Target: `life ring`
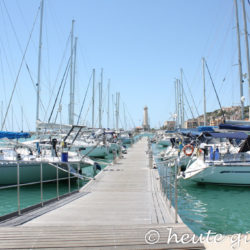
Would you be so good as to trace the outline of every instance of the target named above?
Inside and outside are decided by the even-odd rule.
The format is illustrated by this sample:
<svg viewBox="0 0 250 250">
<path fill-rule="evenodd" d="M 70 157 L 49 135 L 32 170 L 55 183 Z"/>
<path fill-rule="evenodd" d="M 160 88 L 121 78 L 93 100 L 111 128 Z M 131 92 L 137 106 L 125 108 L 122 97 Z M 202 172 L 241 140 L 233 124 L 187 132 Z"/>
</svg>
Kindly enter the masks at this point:
<svg viewBox="0 0 250 250">
<path fill-rule="evenodd" d="M 185 145 L 183 149 L 184 154 L 187 156 L 191 156 L 193 153 L 194 149 L 193 145 L 189 144 L 187 145 Z"/>
</svg>

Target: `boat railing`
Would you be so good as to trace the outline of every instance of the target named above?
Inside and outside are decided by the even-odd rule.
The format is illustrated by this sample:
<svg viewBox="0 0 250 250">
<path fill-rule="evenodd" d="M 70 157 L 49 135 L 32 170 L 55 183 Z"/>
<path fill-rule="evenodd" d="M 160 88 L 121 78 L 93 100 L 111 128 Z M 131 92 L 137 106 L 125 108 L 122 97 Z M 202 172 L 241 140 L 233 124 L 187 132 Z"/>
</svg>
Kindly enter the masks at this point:
<svg viewBox="0 0 250 250">
<path fill-rule="evenodd" d="M 16 173 L 17 177 L 16 182 L 17 184 L 10 185 L 0 186 L 0 190 L 3 190 L 17 188 L 17 211 L 7 214 L 0 216 L 0 222 L 10 218 L 14 216 L 20 216 L 23 212 L 29 211 L 36 207 L 40 204 L 41 208 L 52 200 L 44 201 L 44 183 L 49 183 L 56 182 L 56 198 L 52 199 L 53 200 L 59 200 L 63 197 L 67 196 L 76 192 L 79 192 L 80 188 L 80 180 L 88 179 L 94 179 L 89 177 L 78 174 L 80 171 L 80 163 L 72 163 L 77 165 L 77 172 L 73 172 L 72 169 L 71 163 L 67 162 L 50 163 L 46 162 L 39 162 L 40 168 L 40 180 L 38 181 L 26 183 L 21 183 L 20 172 L 20 164 L 24 162 L 15 161 L 17 171 Z M 20 191 L 21 187 L 35 185 L 40 184 L 40 202 L 27 208 L 21 209 L 21 204 Z M 55 168 L 56 170 L 56 178 L 47 180 L 43 180 L 43 170 L 45 164 Z M 59 190 L 59 181 L 68 181 L 68 193 L 60 195 Z M 71 190 L 71 180 L 76 178 L 77 182 L 77 189 Z M 67 177 L 59 177 L 60 172 L 58 171 L 63 171 L 69 174 Z M 67 167 L 63 168 L 61 166 L 62 164 Z"/>
<path fill-rule="evenodd" d="M 164 196 L 170 209 L 174 209 L 174 219 L 175 223 L 178 223 L 178 195 L 177 178 L 180 167 L 180 160 L 179 156 L 177 157 L 166 160 L 163 162 L 158 162 L 154 159 L 150 140 L 148 140 L 148 150 L 147 150 L 149 161 L 149 167 L 152 168 L 158 168 L 158 172 L 160 177 L 160 188 L 163 198 Z"/>
<path fill-rule="evenodd" d="M 216 157 L 212 155 L 206 155 L 205 158 L 206 161 L 222 161 L 226 163 L 231 162 L 250 162 L 250 154 L 243 152 L 239 152 L 241 153 L 219 153 L 217 157 Z"/>
<path fill-rule="evenodd" d="M 171 160 L 163 165 L 160 165 L 158 169 L 159 170 L 160 180 L 160 187 L 162 194 L 166 199 L 170 208 L 174 208 L 174 215 L 175 223 L 178 223 L 178 195 L 177 178 L 179 166 L 179 162 L 178 158 L 176 158 Z"/>
</svg>

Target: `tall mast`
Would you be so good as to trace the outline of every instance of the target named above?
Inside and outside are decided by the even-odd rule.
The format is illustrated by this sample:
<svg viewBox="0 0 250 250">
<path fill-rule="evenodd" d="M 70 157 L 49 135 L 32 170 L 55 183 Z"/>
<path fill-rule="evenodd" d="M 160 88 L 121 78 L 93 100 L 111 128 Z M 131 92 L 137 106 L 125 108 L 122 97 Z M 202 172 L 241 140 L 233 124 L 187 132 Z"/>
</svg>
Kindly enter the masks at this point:
<svg viewBox="0 0 250 250">
<path fill-rule="evenodd" d="M 72 100 L 72 124 L 74 124 L 74 118 L 75 114 L 74 110 L 75 102 L 75 84 L 76 68 L 76 63 L 77 55 L 76 57 L 77 49 L 77 42 L 78 38 L 76 37 L 75 36 L 74 51 L 74 57 L 73 72 L 73 78 L 72 91 L 73 89 L 72 93 L 73 91 Z"/>
<path fill-rule="evenodd" d="M 116 130 L 120 129 L 119 128 L 119 108 L 120 94 L 118 91 L 116 94 Z"/>
<path fill-rule="evenodd" d="M 3 101 L 1 101 L 1 127 L 3 123 Z M 3 130 L 3 127 L 2 128 Z"/>
<path fill-rule="evenodd" d="M 183 70 L 181 67 L 181 77 L 180 81 L 181 85 L 181 127 L 184 128 L 184 96 L 183 81 Z"/>
<path fill-rule="evenodd" d="M 108 81 L 108 96 L 107 111 L 107 128 L 109 128 L 110 113 L 110 78 Z"/>
<path fill-rule="evenodd" d="M 240 35 L 239 25 L 238 10 L 237 0 L 234 0 L 235 5 L 236 17 L 237 34 L 238 46 L 238 57 L 239 73 L 240 89 L 240 93 L 241 111 L 241 118 L 243 121 L 244 117 L 244 101 L 242 97 L 243 97 L 243 87 L 242 70 L 241 53 Z"/>
<path fill-rule="evenodd" d="M 180 127 L 180 99 L 179 84 L 179 80 L 178 78 L 176 83 L 177 87 L 177 120 L 178 122 L 177 123 L 179 129 Z"/>
<path fill-rule="evenodd" d="M 206 93 L 205 78 L 205 59 L 203 56 L 202 61 L 202 67 L 203 83 L 203 92 L 204 108 L 204 126 L 208 125 L 207 124 L 206 109 Z"/>
<path fill-rule="evenodd" d="M 21 129 L 23 133 L 23 106 L 21 106 Z"/>
<path fill-rule="evenodd" d="M 177 87 L 177 78 L 174 83 L 175 87 L 175 124 L 176 122 L 175 127 L 178 128 L 178 102 Z"/>
<path fill-rule="evenodd" d="M 13 115 L 13 105 L 11 106 L 12 114 L 11 119 L 12 127 L 12 131 L 14 131 L 14 122 L 13 119 L 14 121 L 13 117 L 14 113 Z"/>
<path fill-rule="evenodd" d="M 126 117 L 125 108 L 125 104 L 123 103 L 124 119 L 124 130 L 127 130 L 127 126 Z"/>
<path fill-rule="evenodd" d="M 39 114 L 40 106 L 39 108 L 40 100 L 40 80 L 41 66 L 42 52 L 42 37 L 43 19 L 43 14 L 44 4 L 44 0 L 41 0 L 40 5 L 41 10 L 40 11 L 40 25 L 39 42 L 39 47 L 38 62 L 38 66 L 37 83 L 37 96 L 36 113 L 36 121 L 39 120 Z"/>
<path fill-rule="evenodd" d="M 249 53 L 248 36 L 247 23 L 246 16 L 245 5 L 245 1 L 243 0 L 242 1 L 243 16 L 244 20 L 244 31 L 245 37 L 246 53 L 247 60 L 248 74 L 248 88 L 249 102 L 249 106 L 250 104 L 250 64 Z M 249 108 L 249 121 L 250 119 L 250 106 Z"/>
<path fill-rule="evenodd" d="M 99 128 L 102 128 L 102 92 L 103 76 L 103 69 L 101 69 L 101 81 L 99 83 Z"/>
<path fill-rule="evenodd" d="M 71 49 L 70 66 L 70 96 L 69 113 L 69 124 L 73 125 L 74 121 L 74 116 L 73 112 L 74 112 L 73 108 L 74 104 L 74 82 L 73 78 L 74 72 L 73 73 L 74 53 L 74 24 L 75 20 L 72 20 L 71 37 Z"/>
<path fill-rule="evenodd" d="M 92 94 L 92 128 L 94 128 L 94 117 L 95 103 L 95 69 L 93 69 L 93 79 Z"/>
<path fill-rule="evenodd" d="M 112 118 L 113 124 L 113 128 L 115 128 L 115 124 L 114 113 L 114 96 L 112 93 Z"/>
</svg>

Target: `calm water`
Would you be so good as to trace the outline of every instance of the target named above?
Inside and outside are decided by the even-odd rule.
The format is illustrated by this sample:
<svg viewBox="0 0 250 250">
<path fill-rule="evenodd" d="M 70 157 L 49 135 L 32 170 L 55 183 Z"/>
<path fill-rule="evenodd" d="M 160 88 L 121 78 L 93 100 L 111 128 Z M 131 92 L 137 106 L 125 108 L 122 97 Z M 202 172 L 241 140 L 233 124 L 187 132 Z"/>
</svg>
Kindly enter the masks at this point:
<svg viewBox="0 0 250 250">
<path fill-rule="evenodd" d="M 0 190 L 0 216 L 16 211 L 17 211 L 18 207 L 17 202 L 17 188 L 12 188 L 10 189 L 6 189 Z M 41 202 L 41 197 L 40 184 L 36 184 L 38 185 L 26 186 L 20 188 L 20 205 L 22 209 Z M 44 201 L 52 199 L 57 197 L 56 187 L 56 183 L 43 183 L 43 199 Z M 63 181 L 59 181 L 59 195 L 65 194 L 69 191 L 67 179 Z M 87 166 L 82 169 L 83 175 L 90 177 L 94 177 L 94 174 L 92 166 Z M 78 185 L 77 181 L 71 180 L 71 188 L 70 186 L 71 191 L 78 189 Z M 111 153 L 106 159 L 96 159 L 102 162 L 106 162 L 109 163 L 113 157 Z M 88 182 L 80 180 L 79 184 L 80 188 Z M 106 164 L 100 164 L 102 168 L 105 168 Z"/>
<path fill-rule="evenodd" d="M 178 182 L 178 211 L 184 223 L 188 225 L 194 233 L 199 234 L 208 232 L 210 230 L 214 232 L 225 234 L 244 233 L 250 230 L 250 187 L 235 187 L 212 185 L 198 185 L 190 181 L 182 180 Z M 155 154 L 164 149 L 154 145 L 153 148 Z"/>
<path fill-rule="evenodd" d="M 209 229 L 214 232 L 227 234 L 244 233 L 250 230 L 250 188 L 246 187 L 232 187 L 212 185 L 198 185 L 189 181 L 183 181 L 183 180 L 178 183 L 178 207 L 179 213 L 184 223 L 185 223 L 197 234 L 206 233 Z M 10 189 L 6 190 L 0 190 L 0 216 L 17 210 L 17 194 L 16 189 Z M 21 208 L 24 208 L 40 202 L 40 185 L 32 185 L 34 186 L 22 187 L 21 190 Z M 48 200 L 56 197 L 56 183 L 48 183 L 44 185 L 44 200 Z M 60 195 L 68 192 L 68 182 L 60 182 Z M 86 176 L 93 176 L 93 170 L 91 166 L 83 168 L 83 171 Z M 153 149 L 155 154 L 164 149 L 153 145 Z M 110 162 L 112 158 L 112 154 L 105 160 L 101 159 L 99 160 L 103 162 Z M 71 183 L 71 190 L 77 189 L 77 183 Z M 81 182 L 79 186 L 83 186 L 86 182 Z M 102 168 L 106 167 L 102 164 Z"/>
</svg>

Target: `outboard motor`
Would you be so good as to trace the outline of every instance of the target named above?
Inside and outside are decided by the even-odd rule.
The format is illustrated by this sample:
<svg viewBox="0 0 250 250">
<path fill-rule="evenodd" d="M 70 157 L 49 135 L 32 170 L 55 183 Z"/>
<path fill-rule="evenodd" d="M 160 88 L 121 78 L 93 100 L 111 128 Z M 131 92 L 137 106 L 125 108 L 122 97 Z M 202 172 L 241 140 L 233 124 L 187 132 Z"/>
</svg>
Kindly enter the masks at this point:
<svg viewBox="0 0 250 250">
<path fill-rule="evenodd" d="M 54 140 L 53 138 L 51 142 L 52 146 L 52 152 L 51 150 L 52 154 L 53 157 L 57 157 L 57 149 L 56 151 L 57 140 L 55 137 Z"/>
</svg>

